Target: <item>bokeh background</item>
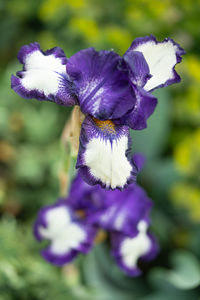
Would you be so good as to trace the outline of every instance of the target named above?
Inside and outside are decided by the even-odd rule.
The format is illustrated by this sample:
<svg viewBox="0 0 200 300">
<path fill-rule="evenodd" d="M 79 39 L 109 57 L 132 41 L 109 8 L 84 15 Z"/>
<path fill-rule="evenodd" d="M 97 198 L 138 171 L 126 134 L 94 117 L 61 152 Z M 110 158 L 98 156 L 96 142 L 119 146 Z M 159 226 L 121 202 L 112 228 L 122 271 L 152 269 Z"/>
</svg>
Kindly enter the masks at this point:
<svg viewBox="0 0 200 300">
<path fill-rule="evenodd" d="M 180 0 L 64 0 L 0 0 L 0 185 L 0 300 L 41 300 L 45 299 L 68 300 L 80 299 L 93 300 L 166 300 L 170 299 L 193 300 L 200 299 L 200 220 L 200 60 L 200 0 Z M 68 57 L 80 49 L 93 46 L 97 49 L 113 49 L 120 54 L 124 53 L 135 37 L 153 34 L 160 40 L 168 36 L 174 39 L 186 50 L 187 54 L 177 69 L 182 78 L 182 83 L 154 92 L 159 98 L 159 103 L 155 113 L 149 120 L 147 129 L 141 132 L 133 132 L 133 149 L 146 155 L 147 163 L 139 179 L 140 184 L 145 188 L 154 201 L 152 216 L 152 229 L 160 242 L 161 252 L 154 262 L 142 265 L 143 275 L 139 278 L 129 278 L 118 269 L 109 255 L 106 243 L 97 245 L 87 257 L 80 257 L 74 264 L 61 268 L 50 265 L 40 258 L 39 251 L 43 246 L 37 244 L 32 235 L 32 225 L 40 208 L 55 201 L 59 194 L 59 170 L 62 164 L 63 154 L 61 154 L 60 137 L 66 121 L 70 114 L 70 109 L 50 103 L 39 103 L 34 100 L 23 100 L 10 89 L 10 76 L 21 68 L 16 58 L 19 49 L 22 45 L 35 41 L 39 42 L 44 50 L 56 46 L 62 47 Z"/>
</svg>

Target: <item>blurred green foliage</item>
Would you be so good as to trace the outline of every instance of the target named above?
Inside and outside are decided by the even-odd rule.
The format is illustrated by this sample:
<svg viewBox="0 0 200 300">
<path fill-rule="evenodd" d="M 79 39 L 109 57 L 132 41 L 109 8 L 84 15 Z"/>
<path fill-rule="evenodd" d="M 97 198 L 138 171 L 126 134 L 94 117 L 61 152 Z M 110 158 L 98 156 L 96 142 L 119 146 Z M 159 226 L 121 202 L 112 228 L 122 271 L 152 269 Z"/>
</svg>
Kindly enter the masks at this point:
<svg viewBox="0 0 200 300">
<path fill-rule="evenodd" d="M 1 217 L 0 226 L 0 300 L 80 299 L 119 300 L 133 299 L 150 300 L 182 299 L 193 300 L 199 299 L 200 267 L 200 178 L 199 174 L 200 166 L 200 55 L 199 51 L 200 39 L 199 17 L 200 13 L 200 1 L 182 0 L 109 0 L 37 0 L 33 1 L 21 0 L 0 0 L 0 29 L 1 34 L 0 47 L 0 206 Z M 120 271 L 109 256 L 107 247 L 99 244 L 87 257 L 78 259 L 74 264 L 60 269 L 49 265 L 40 258 L 38 246 L 32 236 L 32 225 L 39 209 L 44 205 L 54 202 L 59 195 L 59 184 L 58 175 L 62 162 L 59 136 L 70 113 L 69 109 L 50 103 L 39 103 L 33 100 L 23 100 L 10 89 L 10 75 L 20 69 L 15 56 L 22 45 L 38 40 L 44 50 L 55 46 L 62 47 L 68 57 L 82 48 L 93 47 L 100 49 L 113 49 L 121 54 L 128 48 L 132 40 L 138 36 L 143 36 L 153 34 L 160 39 L 170 36 L 182 45 L 187 52 L 182 64 L 176 67 L 182 78 L 181 84 L 155 92 L 159 99 L 159 104 L 154 115 L 149 120 L 147 129 L 142 132 L 133 132 L 133 149 L 144 153 L 147 157 L 147 165 L 138 180 L 155 202 L 152 214 L 152 227 L 160 243 L 161 253 L 153 263 L 142 265 L 145 275 L 136 279 L 129 278 Z"/>
</svg>

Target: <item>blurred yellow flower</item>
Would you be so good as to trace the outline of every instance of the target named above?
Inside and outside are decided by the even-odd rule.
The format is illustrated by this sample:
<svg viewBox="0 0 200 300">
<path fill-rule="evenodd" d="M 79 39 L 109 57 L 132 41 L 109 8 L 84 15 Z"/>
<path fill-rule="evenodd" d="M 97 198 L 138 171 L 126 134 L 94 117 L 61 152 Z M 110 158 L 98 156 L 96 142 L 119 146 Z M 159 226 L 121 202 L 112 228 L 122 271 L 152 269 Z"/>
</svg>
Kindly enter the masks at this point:
<svg viewBox="0 0 200 300">
<path fill-rule="evenodd" d="M 158 0 L 151 1 L 147 0 L 138 0 L 134 1 L 130 0 L 127 0 L 126 14 L 129 16 L 133 16 L 132 17 L 137 19 L 144 18 L 145 13 L 148 17 L 150 13 L 153 18 L 159 18 L 165 14 L 170 7 L 171 6 L 171 2 L 170 0 L 166 0 L 162 1 Z"/>
<path fill-rule="evenodd" d="M 68 0 L 46 0 L 44 1 L 43 1 L 41 6 L 39 10 L 39 15 L 41 19 L 46 20 L 51 19 L 56 13 L 62 9 L 64 9 L 67 7 L 68 7 L 76 11 L 78 9 L 84 8 L 86 0 L 72 0 L 74 1 Z"/>
<path fill-rule="evenodd" d="M 74 17 L 73 19 L 72 17 L 69 23 L 69 28 L 73 31 L 77 33 L 82 35 L 88 42 L 94 43 L 98 40 L 99 36 L 99 30 L 97 25 L 95 21 L 91 19 L 82 17 Z"/>
<path fill-rule="evenodd" d="M 187 60 L 186 61 L 187 70 L 189 75 L 194 79 L 198 81 L 200 81 L 200 59 L 196 56 L 192 55 L 194 56 L 189 56 Z"/>
<path fill-rule="evenodd" d="M 184 138 L 184 140 L 179 143 L 175 148 L 174 153 L 174 157 L 176 165 L 180 171 L 184 173 L 189 175 L 196 174 L 198 172 L 200 165 L 200 128 L 198 128 L 194 133 Z"/>
<path fill-rule="evenodd" d="M 175 148 L 175 154 L 174 152 L 175 158 L 175 160 L 181 170 L 188 171 L 188 170 L 190 163 L 190 149 L 188 145 L 187 141 L 184 141 Z"/>
<path fill-rule="evenodd" d="M 112 25 L 114 26 L 109 26 L 103 29 L 105 30 L 101 33 L 103 33 L 103 37 L 106 41 L 106 44 L 110 45 L 113 49 L 121 54 L 125 54 L 124 53 L 128 48 L 130 46 L 133 39 L 133 38 L 129 31 L 120 27 L 116 26 Z"/>
<path fill-rule="evenodd" d="M 55 47 L 58 43 L 54 36 L 53 35 L 51 31 L 40 31 L 38 35 L 38 41 L 41 45 L 41 48 L 45 49 L 49 49 Z"/>
<path fill-rule="evenodd" d="M 136 21 L 140 20 L 145 17 L 144 16 L 144 15 L 141 9 L 135 6 L 135 7 L 128 6 L 125 13 L 127 14 L 125 15 L 126 17 L 127 18 L 133 21 L 133 20 Z"/>
<path fill-rule="evenodd" d="M 198 114 L 199 117 L 200 115 L 200 89 L 199 84 L 193 84 L 189 86 L 187 96 L 187 110 L 193 112 L 194 114 Z"/>
<path fill-rule="evenodd" d="M 174 105 L 174 110 L 173 110 L 175 118 L 178 119 L 187 124 L 189 120 L 189 122 L 193 125 L 198 126 L 200 125 L 200 86 L 198 81 L 193 80 L 186 89 L 184 94 L 180 94 L 175 100 Z"/>
<path fill-rule="evenodd" d="M 170 196 L 172 200 L 175 205 L 181 206 L 186 209 L 191 220 L 195 222 L 200 222 L 200 188 L 189 184 L 190 183 L 180 182 L 178 183 L 177 183 L 172 187 L 170 192 Z"/>
<path fill-rule="evenodd" d="M 171 4 L 170 2 L 172 1 L 168 0 L 162 1 L 158 0 L 150 1 L 146 0 L 142 0 L 142 1 L 146 6 L 147 4 L 150 11 L 154 17 L 159 17 L 163 15 L 169 8 Z"/>
</svg>

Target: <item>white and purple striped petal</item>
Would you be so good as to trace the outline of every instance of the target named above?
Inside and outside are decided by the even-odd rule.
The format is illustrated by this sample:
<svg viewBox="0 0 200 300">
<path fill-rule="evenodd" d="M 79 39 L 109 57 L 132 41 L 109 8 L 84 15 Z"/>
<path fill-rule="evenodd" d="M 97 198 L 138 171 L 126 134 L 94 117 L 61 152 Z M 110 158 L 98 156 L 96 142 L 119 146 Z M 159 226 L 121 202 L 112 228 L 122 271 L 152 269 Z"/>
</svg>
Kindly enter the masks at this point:
<svg viewBox="0 0 200 300">
<path fill-rule="evenodd" d="M 80 169 L 80 172 L 86 182 L 92 185 L 98 184 L 108 189 L 113 189 L 117 188 L 122 189 L 128 184 L 136 180 L 136 175 L 135 168 L 129 158 L 130 139 L 129 128 L 126 126 L 117 125 L 111 121 L 101 121 L 88 116 L 83 122 L 80 137 L 80 144 L 78 158 L 76 167 Z"/>
<path fill-rule="evenodd" d="M 138 225 L 138 233 L 133 237 L 128 237 L 124 235 L 118 234 L 113 234 L 112 239 L 112 246 L 113 248 L 112 253 L 119 267 L 129 275 L 134 276 L 140 276 L 141 272 L 138 266 L 139 260 L 152 260 L 158 253 L 159 248 L 155 238 L 147 232 L 148 228 L 148 224 L 145 220 L 141 220 Z"/>
<path fill-rule="evenodd" d="M 141 219 L 145 219 L 149 224 L 149 212 L 152 206 L 152 202 L 145 192 L 141 187 L 134 183 L 128 186 L 127 188 L 122 191 L 118 190 L 112 191 L 106 191 L 105 194 L 104 206 L 101 210 L 93 211 L 88 218 L 88 221 L 93 223 L 97 225 L 102 228 L 112 232 L 119 232 L 131 237 L 138 233 L 138 229 L 137 226 Z"/>
<path fill-rule="evenodd" d="M 158 42 L 154 36 L 150 35 L 143 38 L 136 38 L 130 47 L 125 54 L 125 59 L 127 56 L 131 58 L 131 53 L 135 51 L 142 53 L 148 65 L 151 77 L 147 81 L 144 86 L 145 91 L 151 91 L 157 88 L 166 86 L 180 81 L 180 77 L 175 70 L 175 65 L 183 60 L 181 56 L 186 53 L 180 46 L 179 44 L 175 43 L 172 39 L 168 38 L 164 39 L 162 42 Z M 146 74 L 146 71 L 143 67 L 144 75 Z"/>
<path fill-rule="evenodd" d="M 17 76 L 12 75 L 11 80 L 11 86 L 16 93 L 25 98 L 35 98 L 39 100 L 46 100 L 50 101 L 55 102 L 61 105 L 69 106 L 77 104 L 77 101 L 75 95 L 74 87 L 66 71 L 66 66 L 67 60 L 64 53 L 62 49 L 57 47 L 51 49 L 44 52 L 40 49 L 39 43 L 32 43 L 21 48 L 18 55 L 18 58 L 21 64 L 23 64 L 23 71 L 17 72 Z"/>
<path fill-rule="evenodd" d="M 56 204 L 51 206 L 47 206 L 40 210 L 38 217 L 35 223 L 34 230 L 35 237 L 40 241 L 44 239 L 49 241 L 50 245 L 45 249 L 41 253 L 44 258 L 51 263 L 58 265 L 62 265 L 69 262 L 76 257 L 79 252 L 86 253 L 90 250 L 92 245 L 95 234 L 95 229 L 89 225 L 85 225 L 82 221 L 78 220 L 70 208 L 65 201 L 61 201 Z"/>
<path fill-rule="evenodd" d="M 112 51 L 97 51 L 92 48 L 79 51 L 71 57 L 70 57 L 67 63 L 67 71 L 76 86 L 80 107 L 83 113 L 88 114 L 98 119 L 103 120 L 120 118 L 122 116 L 130 109 L 134 106 L 135 100 L 135 96 L 129 81 L 129 73 L 127 68 L 123 67 L 124 61 L 119 55 Z"/>
</svg>

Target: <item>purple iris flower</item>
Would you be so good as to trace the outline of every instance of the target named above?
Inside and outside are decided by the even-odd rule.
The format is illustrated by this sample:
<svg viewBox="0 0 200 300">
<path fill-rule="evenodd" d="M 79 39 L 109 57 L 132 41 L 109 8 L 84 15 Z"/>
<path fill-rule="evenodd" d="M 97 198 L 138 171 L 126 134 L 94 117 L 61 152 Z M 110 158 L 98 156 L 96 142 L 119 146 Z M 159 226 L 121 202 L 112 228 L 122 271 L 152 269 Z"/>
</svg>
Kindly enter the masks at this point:
<svg viewBox="0 0 200 300">
<path fill-rule="evenodd" d="M 92 186 L 87 184 L 78 173 L 72 184 L 68 197 L 64 199 L 60 199 L 56 204 L 45 207 L 40 211 L 34 227 L 34 233 L 36 238 L 40 241 L 44 239 L 49 240 L 49 245 L 42 253 L 43 257 L 51 263 L 58 265 L 62 265 L 71 261 L 80 253 L 86 254 L 91 248 L 94 243 L 95 236 L 100 228 L 111 234 L 111 251 L 118 265 L 126 272 L 130 275 L 135 276 L 139 275 L 138 262 L 139 258 L 146 259 L 150 259 L 155 257 L 158 252 L 158 247 L 156 241 L 148 232 L 148 228 L 150 224 L 149 214 L 152 203 L 142 188 L 135 183 L 131 184 L 123 191 L 118 190 L 112 191 L 108 191 L 98 186 Z"/>
<path fill-rule="evenodd" d="M 130 158 L 130 137 L 129 128 L 136 130 L 144 129 L 147 125 L 147 120 L 156 107 L 157 100 L 151 93 L 154 89 L 172 84 L 181 80 L 175 69 L 175 65 L 180 62 L 184 51 L 177 43 L 170 39 L 158 42 L 153 35 L 135 39 L 130 47 L 122 57 L 113 51 L 97 51 L 92 48 L 82 50 L 67 59 L 63 51 L 58 47 L 43 52 L 40 48 L 39 44 L 35 43 L 22 47 L 17 57 L 23 66 L 23 71 L 17 72 L 17 76 L 12 75 L 11 85 L 15 92 L 25 98 L 35 98 L 39 100 L 46 100 L 54 102 L 60 105 L 69 106 L 78 105 L 85 116 L 80 136 L 80 144 L 77 165 L 85 181 L 91 185 L 98 184 L 108 189 L 123 188 L 135 180 L 134 166 Z"/>
</svg>

